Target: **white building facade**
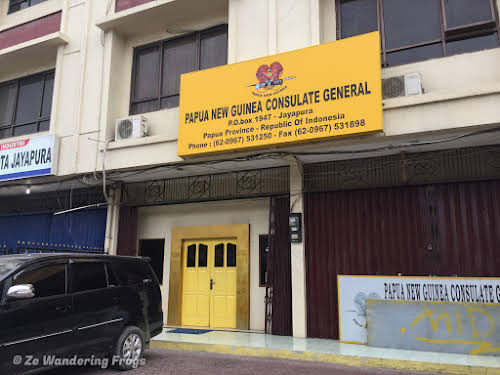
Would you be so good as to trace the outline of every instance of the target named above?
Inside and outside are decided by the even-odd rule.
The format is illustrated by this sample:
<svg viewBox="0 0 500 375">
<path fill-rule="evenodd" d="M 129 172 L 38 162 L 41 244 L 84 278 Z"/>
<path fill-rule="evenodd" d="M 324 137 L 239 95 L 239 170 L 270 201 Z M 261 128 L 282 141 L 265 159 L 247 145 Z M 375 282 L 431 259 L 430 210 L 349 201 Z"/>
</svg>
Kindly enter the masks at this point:
<svg viewBox="0 0 500 375">
<path fill-rule="evenodd" d="M 463 1 L 349 0 L 0 0 L 0 146 L 53 135 L 51 171 L 0 180 L 0 219 L 5 230 L 0 229 L 0 247 L 6 252 L 72 250 L 150 256 L 161 283 L 166 325 L 249 330 L 304 337 L 338 338 L 336 274 L 357 274 L 494 276 L 496 261 L 469 264 L 473 252 L 491 260 L 500 222 L 500 207 L 495 193 L 500 176 L 500 148 L 497 128 L 500 123 L 500 79 L 499 0 Z M 384 132 L 210 155 L 181 158 L 177 152 L 181 74 L 278 54 L 360 35 L 380 30 Z M 44 230 L 14 237 L 12 228 L 25 220 L 56 222 L 52 213 L 75 209 L 56 217 L 72 217 L 65 225 L 79 225 L 82 236 L 69 226 L 44 238 Z M 149 129 L 138 137 L 117 133 L 117 120 L 143 116 Z M 289 243 L 289 213 L 301 213 L 303 241 Z"/>
</svg>

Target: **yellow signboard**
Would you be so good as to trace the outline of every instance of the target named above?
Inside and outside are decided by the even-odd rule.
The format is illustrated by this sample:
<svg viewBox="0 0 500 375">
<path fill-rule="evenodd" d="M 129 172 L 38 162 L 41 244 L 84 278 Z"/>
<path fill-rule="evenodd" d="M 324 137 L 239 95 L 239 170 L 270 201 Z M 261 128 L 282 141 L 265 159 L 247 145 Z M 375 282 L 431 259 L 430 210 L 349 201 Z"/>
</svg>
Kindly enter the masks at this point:
<svg viewBox="0 0 500 375">
<path fill-rule="evenodd" d="M 191 156 L 226 151 L 230 151 L 325 139 L 342 136 L 383 130 L 381 80 L 380 41 L 378 31 L 356 37 L 249 61 L 186 74 L 181 77 L 178 156 Z"/>
</svg>

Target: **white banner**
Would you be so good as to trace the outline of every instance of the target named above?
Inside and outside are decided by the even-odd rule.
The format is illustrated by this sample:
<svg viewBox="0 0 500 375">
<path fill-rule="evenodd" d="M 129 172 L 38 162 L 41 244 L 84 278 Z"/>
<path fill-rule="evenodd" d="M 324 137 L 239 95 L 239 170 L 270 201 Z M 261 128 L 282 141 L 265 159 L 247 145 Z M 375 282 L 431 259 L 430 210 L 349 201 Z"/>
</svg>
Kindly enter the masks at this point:
<svg viewBox="0 0 500 375">
<path fill-rule="evenodd" d="M 44 136 L 28 138 L 4 143 L 0 143 L 0 181 L 2 181 L 53 174 L 55 171 L 55 155 L 56 139 L 54 134 Z"/>
<path fill-rule="evenodd" d="M 366 299 L 421 301 L 459 302 L 474 303 L 500 303 L 500 279 L 494 278 L 465 278 L 417 277 L 379 276 L 364 276 L 338 275 L 338 300 L 340 341 L 343 342 L 363 344 L 367 343 L 366 316 Z"/>
</svg>

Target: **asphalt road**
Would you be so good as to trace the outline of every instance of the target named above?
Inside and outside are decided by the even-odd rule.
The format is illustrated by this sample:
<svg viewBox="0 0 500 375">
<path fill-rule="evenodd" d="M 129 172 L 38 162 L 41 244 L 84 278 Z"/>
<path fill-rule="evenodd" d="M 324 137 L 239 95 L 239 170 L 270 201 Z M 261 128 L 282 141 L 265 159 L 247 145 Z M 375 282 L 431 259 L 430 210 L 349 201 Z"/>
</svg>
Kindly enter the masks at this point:
<svg viewBox="0 0 500 375">
<path fill-rule="evenodd" d="M 46 372 L 47 375 L 103 375 L 110 374 L 147 375 L 170 374 L 181 375 L 185 374 L 222 375 L 262 375 L 269 374 L 278 375 L 282 374 L 333 375 L 412 375 L 424 375 L 414 372 L 367 368 L 358 368 L 312 362 L 284 360 L 280 359 L 248 357 L 241 357 L 199 352 L 175 351 L 160 349 L 151 349 L 146 352 L 145 357 L 147 364 L 129 372 L 125 372 L 109 369 L 105 370 L 93 368 L 62 368 Z"/>
</svg>

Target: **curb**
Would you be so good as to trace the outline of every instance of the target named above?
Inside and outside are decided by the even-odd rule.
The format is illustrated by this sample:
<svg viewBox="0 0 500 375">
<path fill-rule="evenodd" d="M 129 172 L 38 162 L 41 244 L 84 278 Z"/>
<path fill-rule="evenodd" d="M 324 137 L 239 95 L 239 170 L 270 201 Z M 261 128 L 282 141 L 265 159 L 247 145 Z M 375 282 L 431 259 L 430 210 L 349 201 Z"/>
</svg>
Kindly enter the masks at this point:
<svg viewBox="0 0 500 375">
<path fill-rule="evenodd" d="M 205 344 L 152 340 L 150 343 L 150 348 L 205 352 L 239 356 L 277 358 L 282 359 L 328 363 L 356 367 L 367 367 L 433 373 L 440 373 L 458 375 L 500 375 L 500 368 L 437 363 L 417 361 L 389 359 L 331 354 L 325 353 L 305 352 L 286 350 L 273 350 L 262 348 L 254 348 L 215 344 Z"/>
</svg>

